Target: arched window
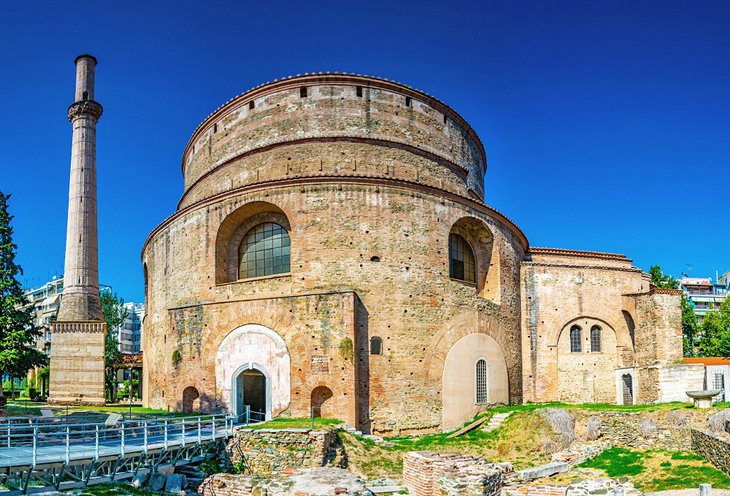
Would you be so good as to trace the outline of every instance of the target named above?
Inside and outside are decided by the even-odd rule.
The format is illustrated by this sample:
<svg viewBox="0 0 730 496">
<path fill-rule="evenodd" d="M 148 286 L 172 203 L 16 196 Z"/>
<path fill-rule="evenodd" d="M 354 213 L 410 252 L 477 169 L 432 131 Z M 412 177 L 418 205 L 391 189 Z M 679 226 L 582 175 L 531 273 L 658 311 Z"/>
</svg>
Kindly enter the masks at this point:
<svg viewBox="0 0 730 496">
<path fill-rule="evenodd" d="M 373 355 L 382 355 L 382 339 L 379 337 L 375 336 L 371 338 L 370 343 L 370 353 Z"/>
<path fill-rule="evenodd" d="M 477 405 L 484 405 L 489 403 L 488 392 L 488 367 L 485 359 L 480 359 L 476 362 L 475 371 L 475 397 Z"/>
<path fill-rule="evenodd" d="M 591 328 L 591 352 L 601 352 L 601 330 L 600 326 L 596 325 Z"/>
<path fill-rule="evenodd" d="M 581 329 L 578 325 L 573 325 L 570 330 L 570 342 L 571 352 L 581 352 L 582 347 L 581 346 Z"/>
<path fill-rule="evenodd" d="M 462 237 L 457 234 L 449 234 L 449 269 L 451 278 L 465 281 L 473 284 L 476 282 L 475 265 L 475 259 L 473 251 L 467 241 Z"/>
<path fill-rule="evenodd" d="M 290 239 L 287 231 L 279 224 L 269 222 L 258 225 L 249 230 L 243 239 L 239 247 L 239 279 L 243 279 L 290 272 Z"/>
</svg>

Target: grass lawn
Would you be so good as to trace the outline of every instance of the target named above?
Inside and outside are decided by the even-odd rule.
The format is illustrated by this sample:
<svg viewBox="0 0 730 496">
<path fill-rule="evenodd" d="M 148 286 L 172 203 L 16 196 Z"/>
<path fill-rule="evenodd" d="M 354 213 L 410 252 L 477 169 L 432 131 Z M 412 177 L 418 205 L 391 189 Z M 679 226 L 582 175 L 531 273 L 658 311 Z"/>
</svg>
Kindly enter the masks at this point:
<svg viewBox="0 0 730 496">
<path fill-rule="evenodd" d="M 159 494 L 146 489 L 138 489 L 130 484 L 118 482 L 120 483 L 110 483 L 87 486 L 82 492 L 76 493 L 80 496 L 82 495 L 99 496 L 149 496 Z"/>
<path fill-rule="evenodd" d="M 250 424 L 247 428 L 256 429 L 286 429 L 290 428 L 305 429 L 312 429 L 312 422 L 311 418 L 275 418 L 275 419 L 262 423 Z M 329 418 L 314 418 L 314 429 L 321 429 L 333 426 L 338 424 L 342 424 L 343 422 L 337 419 Z"/>
<path fill-rule="evenodd" d="M 496 462 L 511 461 L 517 469 L 529 467 L 549 462 L 551 456 L 544 451 L 543 446 L 546 442 L 554 442 L 553 436 L 542 416 L 528 410 L 509 417 L 499 429 L 489 432 L 479 428 L 456 438 L 448 439 L 448 433 L 411 437 L 387 438 L 395 446 L 385 446 L 364 438 L 341 432 L 340 436 L 345 444 L 351 470 L 365 478 L 390 477 L 397 479 L 401 477 L 403 453 L 410 451 L 458 452 L 481 456 Z M 493 410 L 486 414 L 492 415 Z"/>
<path fill-rule="evenodd" d="M 582 478 L 581 469 L 594 469 L 599 476 L 618 477 L 628 477 L 641 491 L 650 492 L 677 489 L 697 488 L 701 483 L 711 483 L 713 488 L 724 489 L 730 489 L 730 477 L 714 467 L 703 458 L 693 453 L 685 451 L 668 451 L 660 450 L 640 451 L 615 447 L 605 451 L 600 455 L 578 466 L 575 474 L 568 473 L 561 477 L 565 483 L 571 478 Z"/>
<path fill-rule="evenodd" d="M 128 404 L 123 403 L 103 406 L 81 406 L 49 405 L 44 402 L 37 402 L 21 400 L 9 400 L 5 409 L 7 416 L 39 416 L 41 409 L 53 410 L 55 416 L 76 415 L 85 413 L 96 414 L 107 414 L 112 413 L 129 414 L 131 409 L 132 415 L 168 415 L 168 410 L 158 410 L 147 408 L 133 404 L 131 408 Z M 193 416 L 196 414 L 184 414 L 180 412 L 169 412 L 170 415 L 177 416 Z"/>
</svg>

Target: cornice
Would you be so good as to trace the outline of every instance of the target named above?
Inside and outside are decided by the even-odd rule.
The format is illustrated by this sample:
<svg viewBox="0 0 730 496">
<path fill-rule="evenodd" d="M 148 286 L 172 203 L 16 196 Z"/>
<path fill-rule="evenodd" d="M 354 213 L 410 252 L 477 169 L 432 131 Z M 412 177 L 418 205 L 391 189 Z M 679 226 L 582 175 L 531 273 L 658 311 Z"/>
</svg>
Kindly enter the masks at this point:
<svg viewBox="0 0 730 496">
<path fill-rule="evenodd" d="M 632 260 L 627 258 L 625 255 L 616 253 L 592 251 L 577 250 L 557 248 L 535 247 L 531 247 L 527 255 L 535 254 L 540 255 L 575 256 L 573 257 L 592 258 L 613 260 L 632 263 Z"/>
<path fill-rule="evenodd" d="M 83 100 L 74 103 L 69 106 L 67 114 L 69 121 L 73 122 L 76 118 L 88 116 L 98 120 L 102 114 L 103 110 L 102 105 L 95 101 L 91 100 Z"/>
<path fill-rule="evenodd" d="M 311 176 L 288 179 L 255 183 L 231 190 L 206 198 L 177 211 L 162 221 L 147 237 L 142 247 L 141 256 L 144 260 L 144 253 L 151 240 L 162 230 L 178 218 L 197 210 L 230 198 L 250 193 L 289 188 L 295 186 L 303 186 L 341 184 L 372 185 L 390 188 L 417 191 L 454 202 L 475 209 L 500 222 L 506 226 L 515 234 L 526 253 L 529 248 L 529 243 L 524 233 L 512 220 L 499 211 L 475 199 L 466 197 L 441 189 L 403 180 L 396 180 L 379 177 L 359 176 Z"/>
<path fill-rule="evenodd" d="M 181 168 L 184 174 L 185 159 L 192 144 L 218 120 L 237 109 L 262 96 L 284 90 L 296 88 L 306 85 L 343 85 L 371 87 L 398 93 L 427 103 L 432 107 L 446 115 L 459 125 L 475 142 L 482 156 L 483 169 L 486 173 L 487 164 L 484 146 L 478 135 L 462 116 L 442 101 L 431 95 L 420 90 L 396 81 L 378 77 L 351 73 L 325 72 L 307 73 L 303 75 L 289 76 L 259 85 L 230 99 L 210 114 L 200 123 L 191 136 L 184 150 Z"/>
</svg>

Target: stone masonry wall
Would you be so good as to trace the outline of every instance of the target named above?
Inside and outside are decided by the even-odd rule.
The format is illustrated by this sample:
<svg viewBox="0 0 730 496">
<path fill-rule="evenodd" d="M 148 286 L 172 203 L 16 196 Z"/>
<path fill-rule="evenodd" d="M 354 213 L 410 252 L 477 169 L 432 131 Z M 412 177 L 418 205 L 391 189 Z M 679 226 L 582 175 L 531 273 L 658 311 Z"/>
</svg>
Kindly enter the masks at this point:
<svg viewBox="0 0 730 496">
<path fill-rule="evenodd" d="M 228 441 L 227 449 L 232 462 L 236 464 L 242 463 L 247 474 L 267 476 L 273 473 L 280 473 L 289 468 L 311 468 L 324 466 L 335 457 L 336 453 L 333 444 L 337 434 L 335 430 L 320 431 L 305 429 L 283 429 L 279 430 L 265 429 L 238 429 L 232 439 Z"/>
<path fill-rule="evenodd" d="M 494 496 L 500 493 L 502 486 L 502 472 L 493 464 L 480 457 L 455 453 L 409 452 L 403 456 L 403 480 L 411 495 L 418 496 Z"/>
<path fill-rule="evenodd" d="M 695 429 L 691 429 L 691 447 L 694 452 L 706 459 L 716 467 L 730 476 L 730 436 L 723 433 L 711 433 L 706 431 Z"/>
</svg>

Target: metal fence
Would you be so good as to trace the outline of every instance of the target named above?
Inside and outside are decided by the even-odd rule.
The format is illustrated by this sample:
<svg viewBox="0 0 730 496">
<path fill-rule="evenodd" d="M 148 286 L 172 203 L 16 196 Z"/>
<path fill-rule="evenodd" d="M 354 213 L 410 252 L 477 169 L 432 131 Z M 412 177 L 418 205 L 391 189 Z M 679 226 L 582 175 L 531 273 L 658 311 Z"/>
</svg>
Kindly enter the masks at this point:
<svg viewBox="0 0 730 496">
<path fill-rule="evenodd" d="M 188 417 L 163 417 L 123 420 L 113 423 L 80 421 L 76 419 L 27 418 L 20 420 L 16 418 L 3 420 L 0 435 L 0 466 L 10 466 L 14 463 L 27 463 L 34 468 L 38 463 L 62 462 L 68 465 L 72 460 L 92 457 L 98 460 L 101 455 L 117 454 L 124 458 L 126 451 L 147 453 L 150 448 L 168 449 L 170 445 L 181 446 L 192 443 L 203 443 L 232 435 L 234 418 L 226 414 Z"/>
</svg>

